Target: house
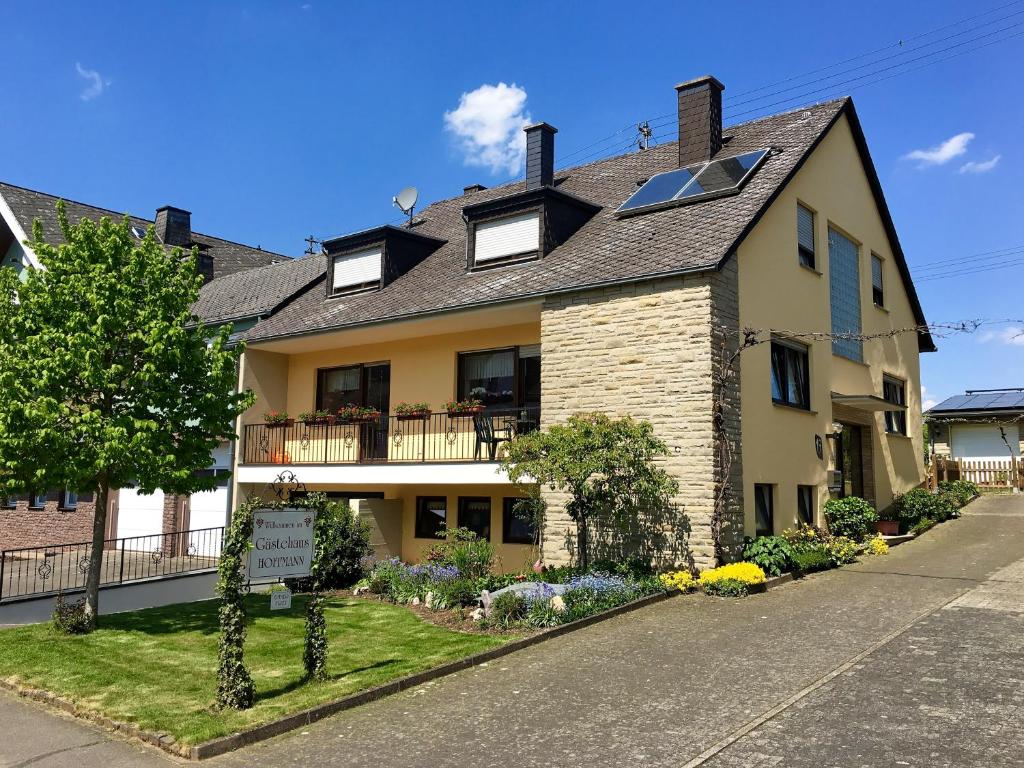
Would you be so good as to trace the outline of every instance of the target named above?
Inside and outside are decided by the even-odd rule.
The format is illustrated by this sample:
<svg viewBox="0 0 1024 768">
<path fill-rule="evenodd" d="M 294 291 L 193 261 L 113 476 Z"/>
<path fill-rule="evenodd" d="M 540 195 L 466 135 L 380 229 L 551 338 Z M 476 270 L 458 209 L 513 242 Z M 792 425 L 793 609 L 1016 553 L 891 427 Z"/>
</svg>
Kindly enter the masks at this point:
<svg viewBox="0 0 1024 768">
<path fill-rule="evenodd" d="M 777 533 L 801 520 L 817 524 L 829 496 L 859 495 L 881 508 L 924 479 L 918 354 L 935 349 L 912 282 L 853 103 L 847 97 L 729 127 L 721 126 L 721 82 L 706 76 L 677 86 L 679 141 L 556 171 L 555 128 L 543 122 L 526 128 L 526 180 L 489 189 L 478 185 L 424 208 L 405 226 L 383 225 L 325 241 L 322 278 L 246 333 L 239 385 L 253 389 L 257 403 L 241 417 L 234 480 L 236 498 L 264 494 L 277 485 L 349 499 L 374 525 L 377 551 L 417 560 L 444 526 L 466 526 L 494 543 L 503 567 L 514 570 L 535 557 L 535 532 L 513 510 L 522 491 L 509 483 L 496 460 L 502 439 L 588 410 L 647 419 L 670 449 L 662 464 L 681 484 L 675 503 L 683 522 L 645 521 L 658 540 L 654 558 L 709 567 L 715 558 L 716 508 L 721 514 L 723 546 L 734 555 L 741 536 Z M 558 493 L 540 488 L 548 506 L 541 544 L 546 563 L 567 562 L 575 535 Z M 480 401 L 481 413 L 448 412 L 449 401 Z M 331 422 L 294 417 L 317 408 L 341 414 Z M 267 423 L 270 411 L 291 414 L 291 421 Z M 734 352 L 744 338 L 759 342 Z"/>
<path fill-rule="evenodd" d="M 1024 388 L 968 390 L 963 394 L 948 398 L 925 412 L 925 419 L 929 427 L 930 453 L 941 459 L 949 459 L 958 463 L 958 471 L 966 478 L 987 486 L 1016 485 L 1024 436 L 1021 424 L 1024 420 Z"/>
<path fill-rule="evenodd" d="M 77 493 L 68 489 L 41 490 L 25 497 L 5 499 L 0 512 L 0 550 L 6 549 L 87 541 L 91 539 L 94 507 L 92 493 Z M 131 216 L 133 232 L 141 239 L 149 226 L 154 226 L 159 240 L 168 247 L 199 248 L 198 268 L 206 280 L 199 303 L 203 306 L 212 286 L 233 286 L 248 271 L 289 269 L 290 257 L 191 231 L 191 212 L 166 205 L 156 211 L 153 220 Z M 188 527 L 190 508 L 196 521 L 223 525 L 229 508 L 226 483 L 217 491 L 193 495 L 191 501 L 184 497 L 165 497 L 161 492 L 147 496 L 128 488 L 112 494 L 107 537 L 143 536 Z M 56 196 L 0 182 L 0 256 L 3 265 L 21 271 L 40 267 L 35 254 L 24 244 L 32 230 L 33 220 L 40 220 L 47 241 L 62 242 L 56 215 Z M 119 219 L 123 214 L 99 207 L 64 200 L 70 221 L 86 218 L 97 221 L 104 216 Z M 224 445 L 213 458 L 212 473 L 223 472 L 231 465 L 230 446 Z M 239 313 L 252 306 L 252 322 L 268 312 L 261 304 L 249 305 L 238 302 Z M 262 301 L 273 301 L 276 293 L 264 290 Z M 233 295 L 216 287 L 212 289 L 224 298 Z M 215 319 L 219 313 L 215 310 L 210 313 Z"/>
</svg>

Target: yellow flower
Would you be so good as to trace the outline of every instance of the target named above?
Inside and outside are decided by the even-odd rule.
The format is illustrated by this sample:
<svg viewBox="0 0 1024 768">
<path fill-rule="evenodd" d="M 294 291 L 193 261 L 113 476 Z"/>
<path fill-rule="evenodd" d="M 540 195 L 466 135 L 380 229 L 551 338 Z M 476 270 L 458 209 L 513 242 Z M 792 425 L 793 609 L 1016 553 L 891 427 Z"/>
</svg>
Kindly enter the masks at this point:
<svg viewBox="0 0 1024 768">
<path fill-rule="evenodd" d="M 889 546 L 885 540 L 879 535 L 872 538 L 868 543 L 866 549 L 866 553 L 873 555 L 883 555 L 887 554 L 889 550 Z"/>
<path fill-rule="evenodd" d="M 764 571 L 754 563 L 746 562 L 739 562 L 704 571 L 700 575 L 699 579 L 701 586 L 724 580 L 734 580 L 749 585 L 765 583 L 766 579 Z"/>
</svg>

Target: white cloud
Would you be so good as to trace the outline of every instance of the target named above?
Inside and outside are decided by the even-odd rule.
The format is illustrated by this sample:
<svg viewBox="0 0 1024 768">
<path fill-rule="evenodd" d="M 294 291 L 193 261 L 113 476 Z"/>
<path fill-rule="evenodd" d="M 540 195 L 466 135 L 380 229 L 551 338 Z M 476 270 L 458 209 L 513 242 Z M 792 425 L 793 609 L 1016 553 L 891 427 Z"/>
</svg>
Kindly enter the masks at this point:
<svg viewBox="0 0 1024 768">
<path fill-rule="evenodd" d="M 89 83 L 80 94 L 80 98 L 84 101 L 88 101 L 93 99 L 102 94 L 105 88 L 110 85 L 110 81 L 105 81 L 98 71 L 84 68 L 80 63 L 76 62 L 76 68 L 78 75 Z"/>
<path fill-rule="evenodd" d="M 920 168 L 944 164 L 966 152 L 968 143 L 976 136 L 972 133 L 965 132 L 956 135 L 936 146 L 931 148 L 914 150 L 905 155 L 905 159 L 918 161 Z"/>
<path fill-rule="evenodd" d="M 996 155 L 989 160 L 980 162 L 974 161 L 970 161 L 962 165 L 959 170 L 960 173 L 969 173 L 978 174 L 985 173 L 995 168 L 1001 158 L 1001 155 Z"/>
<path fill-rule="evenodd" d="M 503 172 L 516 174 L 524 161 L 526 139 L 522 129 L 532 121 L 525 109 L 528 94 L 520 87 L 499 82 L 496 86 L 485 84 L 472 91 L 462 94 L 457 108 L 444 114 L 445 127 L 458 138 L 463 151 L 465 164 L 489 168 L 492 174 Z"/>
<path fill-rule="evenodd" d="M 986 331 L 979 336 L 979 343 L 988 343 L 994 341 L 1003 344 L 1014 346 L 1024 346 L 1024 326 L 1010 326 L 999 331 Z"/>
<path fill-rule="evenodd" d="M 939 401 L 930 394 L 926 387 L 922 385 L 921 390 L 921 407 L 923 412 L 935 406 Z"/>
</svg>

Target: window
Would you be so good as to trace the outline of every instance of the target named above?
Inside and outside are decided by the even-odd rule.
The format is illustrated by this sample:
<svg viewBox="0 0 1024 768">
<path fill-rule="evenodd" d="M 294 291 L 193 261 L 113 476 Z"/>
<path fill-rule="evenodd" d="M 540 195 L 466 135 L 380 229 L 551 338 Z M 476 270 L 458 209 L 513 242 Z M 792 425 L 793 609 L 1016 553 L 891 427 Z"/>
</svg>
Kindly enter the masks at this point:
<svg viewBox="0 0 1024 768">
<path fill-rule="evenodd" d="M 33 493 L 35 492 L 29 494 L 29 507 L 42 509 L 45 506 L 47 499 L 47 493 Z"/>
<path fill-rule="evenodd" d="M 380 286 L 381 276 L 382 249 L 377 247 L 352 253 L 334 256 L 331 263 L 331 295 L 341 295 Z"/>
<path fill-rule="evenodd" d="M 797 485 L 797 510 L 798 514 L 797 521 L 806 525 L 810 526 L 814 524 L 815 503 L 816 490 L 815 486 L 807 485 Z"/>
<path fill-rule="evenodd" d="M 878 256 L 873 253 L 871 257 L 872 267 L 872 289 L 873 303 L 879 307 L 884 307 L 883 270 L 883 260 Z"/>
<path fill-rule="evenodd" d="M 755 508 L 755 533 L 757 537 L 774 535 L 774 507 L 773 502 L 774 486 L 770 484 L 754 484 Z"/>
<path fill-rule="evenodd" d="M 17 505 L 17 499 L 11 496 L 1 497 L 0 499 L 4 508 L 14 509 Z"/>
<path fill-rule="evenodd" d="M 806 347 L 792 342 L 772 341 L 771 346 L 771 374 L 772 396 L 774 402 L 804 409 L 810 409 L 809 364 L 808 351 Z"/>
<path fill-rule="evenodd" d="M 388 412 L 390 387 L 390 366 L 388 363 L 357 365 L 317 370 L 316 409 L 334 412 L 341 407 L 349 404 L 375 407 L 383 413 Z"/>
<path fill-rule="evenodd" d="M 531 513 L 522 502 L 527 501 L 521 498 L 505 497 L 503 501 L 503 542 L 510 544 L 536 544 L 536 525 Z"/>
<path fill-rule="evenodd" d="M 65 489 L 61 496 L 61 507 L 64 509 L 75 509 L 78 503 L 78 494 L 77 492 Z"/>
<path fill-rule="evenodd" d="M 540 384 L 541 362 L 539 345 L 458 354 L 457 399 L 462 400 L 471 398 L 479 400 L 490 409 L 503 410 L 525 407 L 538 407 L 540 403 Z"/>
<path fill-rule="evenodd" d="M 863 341 L 859 338 L 842 338 L 841 333 L 857 337 L 861 332 L 861 303 L 859 283 L 859 246 L 851 240 L 833 229 L 829 229 L 829 256 L 830 290 L 832 345 L 834 354 L 859 362 L 863 362 Z"/>
<path fill-rule="evenodd" d="M 883 397 L 887 402 L 897 405 L 906 406 L 905 382 L 886 375 L 883 379 Z M 896 410 L 894 411 L 885 411 L 885 426 L 888 433 L 906 435 L 906 415 L 905 410 Z"/>
<path fill-rule="evenodd" d="M 474 265 L 521 256 L 531 255 L 540 249 L 540 216 L 538 210 L 481 223 L 475 226 L 474 253 Z"/>
<path fill-rule="evenodd" d="M 446 528 L 447 502 L 446 497 L 431 497 L 419 496 L 416 501 L 415 538 L 437 539 L 437 535 Z"/>
<path fill-rule="evenodd" d="M 815 252 L 815 239 L 814 235 L 815 223 L 815 214 L 807 208 L 798 204 L 797 209 L 797 226 L 799 263 L 811 269 L 816 269 Z"/>
<path fill-rule="evenodd" d="M 476 533 L 480 539 L 490 540 L 491 501 L 489 497 L 459 497 L 458 526 L 466 528 Z"/>
</svg>

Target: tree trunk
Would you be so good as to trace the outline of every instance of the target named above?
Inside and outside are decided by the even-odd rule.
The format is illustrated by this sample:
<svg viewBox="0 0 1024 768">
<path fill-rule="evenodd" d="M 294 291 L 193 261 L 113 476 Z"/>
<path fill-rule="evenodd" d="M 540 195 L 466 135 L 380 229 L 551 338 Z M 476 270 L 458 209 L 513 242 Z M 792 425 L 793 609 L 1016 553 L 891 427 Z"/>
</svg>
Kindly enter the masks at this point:
<svg viewBox="0 0 1024 768">
<path fill-rule="evenodd" d="M 577 520 L 577 543 L 578 559 L 580 568 L 585 571 L 589 565 L 588 538 L 588 522 L 586 514 L 579 514 Z"/>
<path fill-rule="evenodd" d="M 99 601 L 99 588 L 102 570 L 102 561 L 104 550 L 109 494 L 109 481 L 104 478 L 99 481 L 97 488 L 92 540 L 89 558 L 89 564 L 85 592 L 85 612 L 90 628 L 95 629 L 98 615 Z"/>
</svg>

